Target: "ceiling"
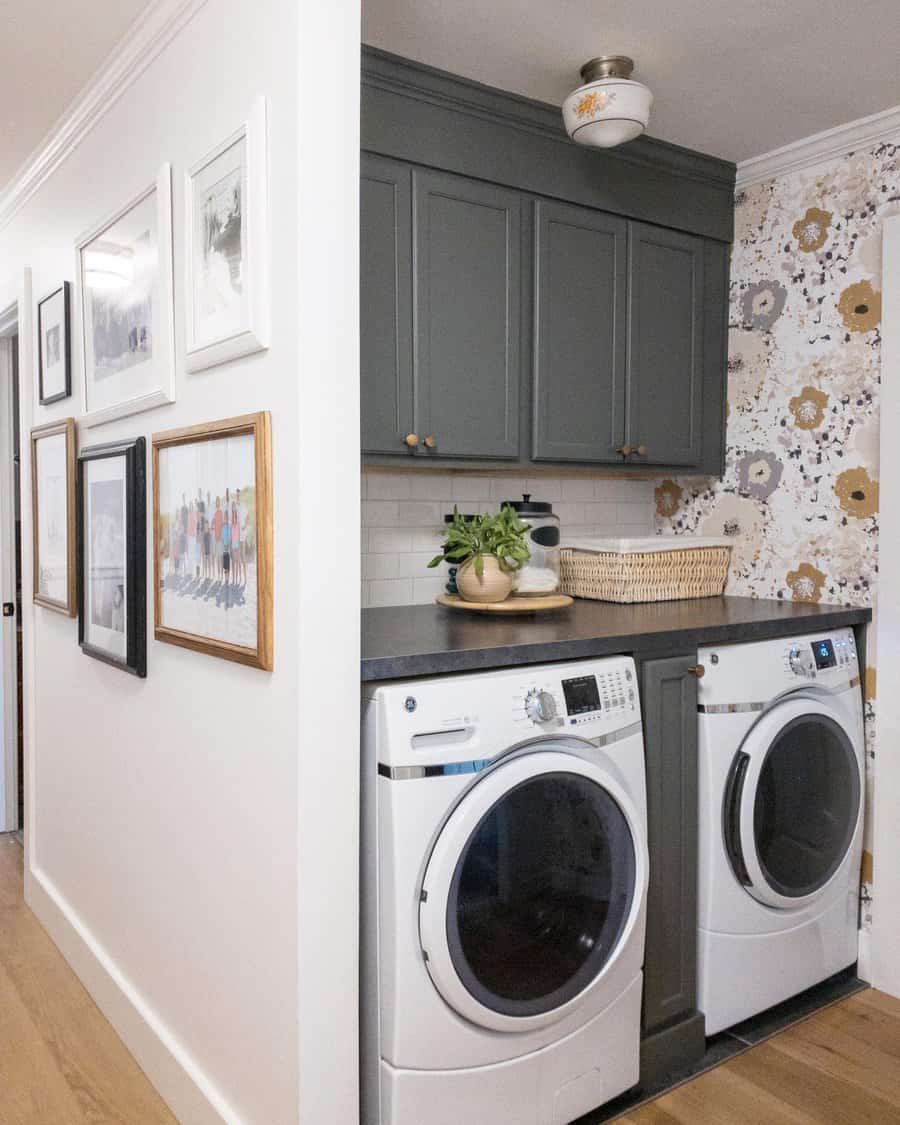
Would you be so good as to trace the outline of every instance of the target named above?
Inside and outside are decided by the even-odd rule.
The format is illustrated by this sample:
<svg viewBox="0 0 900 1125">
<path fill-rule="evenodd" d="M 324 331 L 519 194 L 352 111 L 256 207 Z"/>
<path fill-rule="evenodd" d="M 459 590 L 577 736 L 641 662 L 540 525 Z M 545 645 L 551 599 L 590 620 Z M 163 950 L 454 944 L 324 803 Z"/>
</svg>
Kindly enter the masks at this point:
<svg viewBox="0 0 900 1125">
<path fill-rule="evenodd" d="M 103 62 L 138 14 L 148 5 L 148 0 L 27 0 L 0 0 L 0 185 L 1 191 Z"/>
<path fill-rule="evenodd" d="M 525 0 L 363 0 L 363 42 L 496 87 L 558 105 L 578 83 L 580 65 L 595 55 L 623 53 L 636 59 L 635 76 L 650 86 L 655 96 L 648 133 L 659 138 L 738 162 L 832 127 L 900 104 L 900 11 L 897 0 L 689 0 L 635 0 L 601 3 L 578 0 L 539 3 Z"/>
</svg>

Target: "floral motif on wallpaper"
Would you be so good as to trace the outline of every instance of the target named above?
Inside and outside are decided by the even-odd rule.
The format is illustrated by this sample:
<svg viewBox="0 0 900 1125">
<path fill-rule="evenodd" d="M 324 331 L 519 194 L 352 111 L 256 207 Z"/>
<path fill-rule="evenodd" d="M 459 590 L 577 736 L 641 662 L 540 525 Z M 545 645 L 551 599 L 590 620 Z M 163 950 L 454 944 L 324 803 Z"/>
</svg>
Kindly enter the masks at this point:
<svg viewBox="0 0 900 1125">
<path fill-rule="evenodd" d="M 900 145 L 884 144 L 750 187 L 738 194 L 731 272 L 728 373 L 728 425 L 724 479 L 664 480 L 657 489 L 657 528 L 662 532 L 730 536 L 734 544 L 727 592 L 800 601 L 872 605 L 877 577 L 881 288 L 881 241 L 884 218 L 900 212 Z M 871 851 L 871 802 L 875 748 L 874 669 L 868 669 L 865 707 L 867 786 L 865 849 Z M 871 855 L 863 887 L 864 925 L 871 920 Z"/>
</svg>

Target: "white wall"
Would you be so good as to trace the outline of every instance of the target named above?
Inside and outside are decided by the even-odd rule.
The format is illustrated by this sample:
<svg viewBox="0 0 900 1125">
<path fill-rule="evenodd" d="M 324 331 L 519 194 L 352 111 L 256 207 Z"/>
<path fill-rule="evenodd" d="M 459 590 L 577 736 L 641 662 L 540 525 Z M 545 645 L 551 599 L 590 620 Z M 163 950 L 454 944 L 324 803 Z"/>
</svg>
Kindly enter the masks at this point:
<svg viewBox="0 0 900 1125">
<path fill-rule="evenodd" d="M 148 598 L 148 677 L 142 682 L 81 654 L 75 621 L 30 605 L 30 512 L 23 530 L 26 618 L 34 674 L 27 685 L 35 716 L 29 734 L 28 899 L 182 1121 L 341 1124 L 355 1122 L 357 717 L 359 553 L 352 526 L 337 564 L 318 548 L 329 542 L 329 513 L 359 505 L 358 464 L 319 432 L 340 410 L 350 432 L 357 433 L 358 367 L 356 348 L 358 138 L 353 109 L 359 11 L 353 0 L 329 4 L 313 15 L 292 0 L 208 0 L 0 233 L 0 309 L 16 298 L 25 266 L 32 266 L 36 297 L 75 274 L 75 237 L 151 182 L 163 160 L 174 168 L 177 403 L 78 434 L 82 446 L 264 409 L 272 411 L 275 549 L 275 671 L 269 674 L 152 641 L 152 598 Z M 256 94 L 267 95 L 270 115 L 273 339 L 269 352 L 189 377 L 183 370 L 183 176 L 186 168 L 237 127 Z M 31 363 L 23 371 L 23 428 L 81 412 L 80 395 L 46 408 L 35 405 Z M 322 122 L 334 113 L 311 94 L 338 74 L 345 76 L 344 131 L 330 138 Z M 339 592 L 340 615 L 328 615 L 328 598 Z"/>
<path fill-rule="evenodd" d="M 429 603 L 443 590 L 445 579 L 439 570 L 427 570 L 427 562 L 439 552 L 444 532 L 443 517 L 457 506 L 462 513 L 494 512 L 503 500 L 519 498 L 529 492 L 534 500 L 551 501 L 564 537 L 655 535 L 654 481 L 604 478 L 594 474 L 540 475 L 527 479 L 508 473 L 487 474 L 457 470 L 450 472 L 423 470 L 392 471 L 370 468 L 364 472 L 362 482 L 363 563 L 362 574 L 362 602 L 368 607 Z"/>
<path fill-rule="evenodd" d="M 883 294 L 880 477 L 881 520 L 879 550 L 877 661 L 881 683 L 878 708 L 877 772 L 874 813 L 874 876 L 877 893 L 872 925 L 872 984 L 900 998 L 900 864 L 900 831 L 897 811 L 900 806 L 900 699 L 896 690 L 897 670 L 900 665 L 900 217 L 892 217 L 884 223 L 882 290 Z"/>
</svg>

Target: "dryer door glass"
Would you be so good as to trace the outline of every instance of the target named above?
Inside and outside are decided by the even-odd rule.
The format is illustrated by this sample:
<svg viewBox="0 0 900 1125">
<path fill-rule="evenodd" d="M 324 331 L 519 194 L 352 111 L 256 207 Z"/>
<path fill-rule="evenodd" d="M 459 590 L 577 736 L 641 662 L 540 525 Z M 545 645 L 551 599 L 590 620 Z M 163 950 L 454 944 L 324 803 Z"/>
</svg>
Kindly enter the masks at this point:
<svg viewBox="0 0 900 1125">
<path fill-rule="evenodd" d="M 484 1006 L 505 1015 L 526 1016 L 549 1012 L 573 998 L 596 978 L 616 949 L 630 912 L 635 890 L 635 849 L 628 823 L 618 804 L 599 784 L 575 773 L 544 773 L 520 783 L 495 802 L 475 828 L 457 862 L 448 898 L 446 920 L 448 944 L 455 970 L 468 991 Z"/>
<path fill-rule="evenodd" d="M 823 715 L 803 715 L 790 721 L 780 730 L 767 751 L 753 799 L 754 843 L 764 876 L 774 890 L 785 897 L 800 898 L 823 888 L 839 867 L 851 845 L 857 822 L 861 797 L 858 764 L 850 740 L 838 724 Z"/>
</svg>

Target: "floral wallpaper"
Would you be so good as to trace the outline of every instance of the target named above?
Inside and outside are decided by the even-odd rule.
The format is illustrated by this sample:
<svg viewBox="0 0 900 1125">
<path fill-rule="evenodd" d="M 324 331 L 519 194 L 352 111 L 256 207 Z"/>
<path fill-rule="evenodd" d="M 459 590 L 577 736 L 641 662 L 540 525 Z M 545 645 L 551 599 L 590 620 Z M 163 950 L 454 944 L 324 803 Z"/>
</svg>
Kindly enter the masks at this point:
<svg viewBox="0 0 900 1125">
<path fill-rule="evenodd" d="M 877 575 L 879 483 L 879 416 L 882 224 L 886 216 L 900 212 L 900 144 L 883 144 L 746 188 L 737 194 L 729 322 L 727 454 L 724 479 L 664 480 L 656 490 L 657 527 L 660 532 L 732 536 L 734 543 L 728 593 L 814 602 L 872 605 Z M 867 669 L 868 806 L 870 810 L 874 759 L 874 668 Z M 867 873 L 864 894 L 869 907 L 871 875 Z M 871 841 L 871 816 L 865 839 Z"/>
</svg>

